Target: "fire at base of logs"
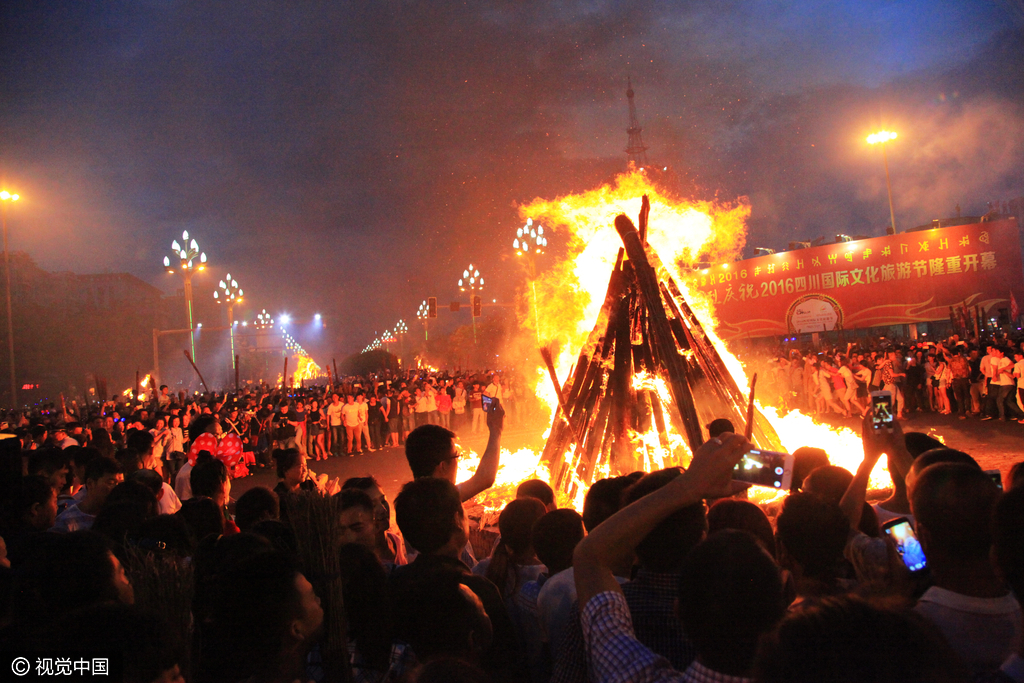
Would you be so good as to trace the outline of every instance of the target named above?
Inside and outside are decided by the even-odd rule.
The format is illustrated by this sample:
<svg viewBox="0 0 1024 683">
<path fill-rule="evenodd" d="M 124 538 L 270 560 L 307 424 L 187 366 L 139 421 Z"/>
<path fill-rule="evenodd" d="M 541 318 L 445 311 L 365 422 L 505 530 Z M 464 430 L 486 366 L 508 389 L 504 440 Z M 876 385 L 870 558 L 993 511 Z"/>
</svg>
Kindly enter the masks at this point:
<svg viewBox="0 0 1024 683">
<path fill-rule="evenodd" d="M 569 378 L 559 389 L 563 409 L 558 409 L 542 456 L 551 468 L 553 487 L 574 501 L 598 478 L 688 464 L 691 454 L 706 440 L 706 425 L 716 418 L 727 418 L 740 430 L 746 423 L 747 400 L 665 266 L 646 240 L 649 200 L 643 197 L 638 230 L 625 214 L 615 218 L 615 228 L 623 240 L 600 313 Z M 751 441 L 761 449 L 782 451 L 782 441 L 766 418 L 755 410 Z"/>
</svg>

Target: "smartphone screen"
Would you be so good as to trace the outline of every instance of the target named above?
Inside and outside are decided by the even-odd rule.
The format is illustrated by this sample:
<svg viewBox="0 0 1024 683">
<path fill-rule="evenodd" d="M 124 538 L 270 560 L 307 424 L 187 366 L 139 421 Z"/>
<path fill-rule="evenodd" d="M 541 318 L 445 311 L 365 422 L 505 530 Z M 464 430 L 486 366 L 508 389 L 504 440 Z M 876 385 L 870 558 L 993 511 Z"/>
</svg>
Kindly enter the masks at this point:
<svg viewBox="0 0 1024 683">
<path fill-rule="evenodd" d="M 791 485 L 793 456 L 789 454 L 751 449 L 743 457 L 734 469 L 732 479 L 771 488 L 788 490 Z"/>
<path fill-rule="evenodd" d="M 485 395 L 481 395 L 482 407 L 483 412 L 490 412 L 493 400 L 493 398 L 489 396 Z"/>
<path fill-rule="evenodd" d="M 876 391 L 871 393 L 872 409 L 872 425 L 874 429 L 891 428 L 893 423 L 892 404 L 892 396 L 890 391 Z"/>
<path fill-rule="evenodd" d="M 906 517 L 900 517 L 885 524 L 883 528 L 896 545 L 897 551 L 910 571 L 915 572 L 924 570 L 928 565 L 921 545 L 914 531 Z"/>
<path fill-rule="evenodd" d="M 989 476 L 1000 490 L 1001 491 L 1003 490 L 1003 486 L 1002 482 L 1001 473 L 997 468 L 993 470 L 986 470 L 985 474 Z"/>
</svg>

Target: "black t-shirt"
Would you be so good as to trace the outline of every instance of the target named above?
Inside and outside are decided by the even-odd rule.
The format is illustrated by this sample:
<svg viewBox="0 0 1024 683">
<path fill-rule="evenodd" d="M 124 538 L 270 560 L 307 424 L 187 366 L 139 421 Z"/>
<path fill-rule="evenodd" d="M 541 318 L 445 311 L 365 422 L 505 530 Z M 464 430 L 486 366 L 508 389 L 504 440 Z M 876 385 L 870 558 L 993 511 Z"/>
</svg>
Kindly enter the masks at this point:
<svg viewBox="0 0 1024 683">
<path fill-rule="evenodd" d="M 296 437 L 296 428 L 288 421 L 296 419 L 290 412 L 286 414 L 278 413 L 274 416 L 275 434 L 275 438 L 281 440 Z"/>
</svg>

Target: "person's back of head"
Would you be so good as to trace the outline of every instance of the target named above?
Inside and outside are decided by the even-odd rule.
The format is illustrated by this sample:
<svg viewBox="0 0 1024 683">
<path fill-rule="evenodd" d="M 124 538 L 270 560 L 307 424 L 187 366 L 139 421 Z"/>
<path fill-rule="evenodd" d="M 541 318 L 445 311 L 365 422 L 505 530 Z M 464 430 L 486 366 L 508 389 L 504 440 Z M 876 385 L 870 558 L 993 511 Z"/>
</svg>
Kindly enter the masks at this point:
<svg viewBox="0 0 1024 683">
<path fill-rule="evenodd" d="M 1006 490 L 1012 490 L 1024 486 L 1024 461 L 1019 461 L 1011 466 L 1007 476 L 1008 485 Z"/>
<path fill-rule="evenodd" d="M 568 507 L 548 512 L 535 522 L 533 530 L 533 544 L 538 558 L 547 568 L 548 576 L 553 575 L 572 566 L 573 553 L 576 546 L 585 536 L 583 520 L 580 514 Z"/>
<path fill-rule="evenodd" d="M 828 466 L 830 463 L 827 453 L 822 449 L 811 447 L 802 447 L 797 449 L 793 452 L 794 460 L 792 479 L 791 490 L 796 491 L 802 490 L 804 480 L 811 472 L 820 467 Z"/>
<path fill-rule="evenodd" d="M 406 541 L 419 552 L 429 554 L 437 551 L 450 542 L 454 534 L 463 533 L 464 514 L 458 489 L 450 481 L 429 477 L 423 477 L 405 484 L 394 502 L 397 523 Z"/>
<path fill-rule="evenodd" d="M 724 433 L 735 433 L 735 429 L 731 421 L 725 418 L 718 418 L 709 423 L 707 427 L 709 438 L 714 438 Z"/>
<path fill-rule="evenodd" d="M 500 538 L 495 548 L 485 575 L 497 586 L 503 598 L 510 598 L 518 587 L 519 579 L 516 565 L 530 559 L 534 553 L 533 540 L 533 528 L 535 523 L 547 513 L 543 503 L 535 498 L 527 497 L 513 500 L 507 504 L 500 514 L 498 523 Z M 512 593 L 507 593 L 510 584 Z"/>
<path fill-rule="evenodd" d="M 182 559 L 194 555 L 196 544 L 196 538 L 187 522 L 181 517 L 176 514 L 161 514 L 144 522 L 139 529 L 138 548 L 163 556 Z"/>
<path fill-rule="evenodd" d="M 685 557 L 706 536 L 707 524 L 704 503 L 701 502 L 681 508 L 664 519 L 636 545 L 636 554 L 642 568 L 649 571 L 662 573 L 678 571 Z M 681 474 L 680 468 L 670 468 L 650 473 L 644 476 L 626 491 L 624 503 L 628 505 L 666 485 Z"/>
<path fill-rule="evenodd" d="M 201 415 L 191 420 L 188 427 L 188 433 L 189 441 L 194 443 L 196 439 L 211 428 L 217 420 L 213 415 Z"/>
<path fill-rule="evenodd" d="M 455 571 L 436 571 L 417 580 L 403 583 L 394 597 L 396 633 L 399 639 L 409 642 L 420 661 L 429 661 L 437 657 L 452 656 L 476 663 L 491 644 L 493 636 L 492 625 L 480 599 L 461 581 L 461 575 Z"/>
<path fill-rule="evenodd" d="M 153 435 L 148 430 L 131 430 L 126 438 L 126 447 L 133 449 L 138 453 L 144 456 L 150 453 L 153 447 L 155 439 Z"/>
<path fill-rule="evenodd" d="M 838 504 L 842 498 L 853 479 L 853 474 L 846 469 L 838 466 L 829 465 L 817 468 L 809 473 L 804 480 L 802 488 L 803 492 L 812 493 L 827 501 Z"/>
<path fill-rule="evenodd" d="M 1024 599 L 1024 488 L 1015 488 L 1001 496 L 995 507 L 993 531 L 994 554 L 997 566 L 1007 583 L 1019 599 Z"/>
<path fill-rule="evenodd" d="M 905 432 L 904 437 L 905 446 L 910 455 L 915 459 L 927 451 L 937 448 L 944 448 L 945 446 L 941 441 L 922 432 Z"/>
<path fill-rule="evenodd" d="M 68 459 L 65 453 L 58 448 L 41 448 L 31 452 L 28 461 L 28 475 L 41 475 L 49 478 L 56 473 L 68 466 Z"/>
<path fill-rule="evenodd" d="M 992 543 L 991 524 L 992 510 L 1001 494 L 993 481 L 978 468 L 966 464 L 945 462 L 932 465 L 921 471 L 912 490 L 911 503 L 923 549 L 929 561 L 934 564 L 938 560 L 955 563 L 986 560 Z"/>
<path fill-rule="evenodd" d="M 826 598 L 788 614 L 774 631 L 763 639 L 755 667 L 755 677 L 761 683 L 892 683 L 950 683 L 966 681 L 967 676 L 949 647 L 935 628 L 913 613 L 876 607 L 858 597 L 847 595 Z"/>
<path fill-rule="evenodd" d="M 411 431 L 406 439 L 405 446 L 405 453 L 410 468 L 415 479 L 432 476 L 438 465 L 454 456 L 453 445 L 455 434 L 449 430 L 437 425 L 426 424 L 418 427 Z"/>
<path fill-rule="evenodd" d="M 275 492 L 264 486 L 256 486 L 242 494 L 235 503 L 235 522 L 241 531 L 246 531 L 255 524 L 266 519 L 278 519 L 280 514 L 279 498 Z"/>
<path fill-rule="evenodd" d="M 547 510 L 551 510 L 555 509 L 555 500 L 554 491 L 548 483 L 538 479 L 531 479 L 523 482 L 517 487 L 516 494 L 516 498 L 519 499 L 526 497 L 536 499 L 543 503 Z"/>
<path fill-rule="evenodd" d="M 287 553 L 294 557 L 298 556 L 298 540 L 292 527 L 280 520 L 266 519 L 251 526 L 249 532 L 268 541 L 275 550 Z"/>
<path fill-rule="evenodd" d="M 728 529 L 745 531 L 753 535 L 767 552 L 774 558 L 776 554 L 776 543 L 771 523 L 768 517 L 761 507 L 747 500 L 727 498 L 716 501 L 707 511 L 708 535 Z"/>
<path fill-rule="evenodd" d="M 135 482 L 147 487 L 158 499 L 164 483 L 160 474 L 153 470 L 145 469 L 141 469 L 128 474 L 126 481 Z"/>
<path fill-rule="evenodd" d="M 198 460 L 189 475 L 192 494 L 195 497 L 202 497 L 215 498 L 221 491 L 225 482 L 229 480 L 227 466 L 221 461 L 215 458 Z"/>
<path fill-rule="evenodd" d="M 182 506 L 176 514 L 185 521 L 195 538 L 200 541 L 211 535 L 221 535 L 224 530 L 224 519 L 221 512 L 211 498 L 205 497 L 194 497 L 182 502 Z"/>
<path fill-rule="evenodd" d="M 678 603 L 679 617 L 703 664 L 712 670 L 729 675 L 746 676 L 750 674 L 760 636 L 772 629 L 786 611 L 779 568 L 753 535 L 743 531 L 725 530 L 712 535 L 696 546 L 683 563 L 680 574 Z"/>
<path fill-rule="evenodd" d="M 139 452 L 131 448 L 121 448 L 116 451 L 115 458 L 121 466 L 122 470 L 126 476 L 130 473 L 143 467 L 142 457 Z"/>
<path fill-rule="evenodd" d="M 126 594 L 118 590 L 111 544 L 105 537 L 91 531 L 80 531 L 66 534 L 47 534 L 45 541 L 37 544 L 26 558 L 16 577 L 12 593 L 11 613 L 16 623 L 39 626 L 49 622 L 72 610 L 99 602 L 124 600 L 130 601 Z"/>
<path fill-rule="evenodd" d="M 620 509 L 622 505 L 623 494 L 635 481 L 624 476 L 610 478 L 600 479 L 592 484 L 585 497 L 582 515 L 584 525 L 587 531 L 591 532 L 601 523 Z"/>
<path fill-rule="evenodd" d="M 68 613 L 54 626 L 52 646 L 63 651 L 100 652 L 117 652 L 120 656 L 120 680 L 126 683 L 150 683 L 180 679 L 184 648 L 181 637 L 170 628 L 161 615 L 145 611 L 133 606 L 114 603 L 99 603 Z"/>
<path fill-rule="evenodd" d="M 781 558 L 789 558 L 797 563 L 805 576 L 829 583 L 835 581 L 849 532 L 849 523 L 838 505 L 827 501 L 811 493 L 801 492 L 791 494 L 785 498 L 776 523 L 778 549 Z"/>
<path fill-rule="evenodd" d="M 215 577 L 215 590 L 212 594 L 208 646 L 204 647 L 204 664 L 208 665 L 207 675 L 214 680 L 243 680 L 255 675 L 272 677 L 285 673 L 282 669 L 287 664 L 285 652 L 315 634 L 305 632 L 302 622 L 308 607 L 303 602 L 301 575 L 293 559 L 281 552 L 266 552 L 249 557 L 226 569 Z"/>
<path fill-rule="evenodd" d="M 100 456 L 90 459 L 85 466 L 84 477 L 83 483 L 99 480 L 110 475 L 116 475 L 121 473 L 120 465 L 116 460 Z M 85 450 L 96 450 L 94 449 L 82 449 Z"/>
</svg>

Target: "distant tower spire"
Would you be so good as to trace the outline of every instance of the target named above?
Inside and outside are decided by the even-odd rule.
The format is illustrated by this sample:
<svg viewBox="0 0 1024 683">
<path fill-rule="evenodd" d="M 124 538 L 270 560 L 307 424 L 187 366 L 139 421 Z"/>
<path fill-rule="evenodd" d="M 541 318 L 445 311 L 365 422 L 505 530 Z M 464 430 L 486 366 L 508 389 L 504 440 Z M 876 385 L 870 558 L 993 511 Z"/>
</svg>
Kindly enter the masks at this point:
<svg viewBox="0 0 1024 683">
<path fill-rule="evenodd" d="M 648 148 L 644 145 L 642 137 L 642 129 L 638 122 L 634 100 L 634 92 L 631 86 L 631 79 L 627 78 L 627 95 L 629 111 L 629 127 L 627 128 L 628 140 L 628 145 L 626 151 L 629 161 L 634 163 L 638 167 L 644 167 L 648 165 L 646 151 Z"/>
</svg>

